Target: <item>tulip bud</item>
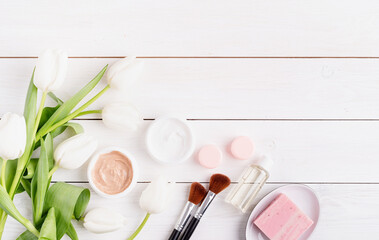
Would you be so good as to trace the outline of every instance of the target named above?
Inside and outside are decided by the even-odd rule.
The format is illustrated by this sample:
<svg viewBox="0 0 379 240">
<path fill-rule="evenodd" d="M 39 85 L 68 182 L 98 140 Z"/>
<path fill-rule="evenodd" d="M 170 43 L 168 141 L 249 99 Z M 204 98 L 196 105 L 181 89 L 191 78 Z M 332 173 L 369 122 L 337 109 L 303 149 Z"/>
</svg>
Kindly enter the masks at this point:
<svg viewBox="0 0 379 240">
<path fill-rule="evenodd" d="M 161 176 L 151 182 L 146 189 L 142 192 L 139 203 L 141 208 L 147 212 L 151 214 L 155 214 L 163 212 L 167 208 L 170 203 L 170 201 L 172 194 L 173 184 L 169 183 L 165 177 Z"/>
<path fill-rule="evenodd" d="M 34 75 L 34 85 L 39 89 L 44 92 L 54 91 L 60 88 L 63 83 L 66 76 L 67 69 L 67 65 L 68 57 L 66 52 L 62 50 L 53 50 L 49 49 L 44 51 L 40 57 L 38 58 Z"/>
<path fill-rule="evenodd" d="M 122 59 L 113 64 L 108 70 L 106 75 L 108 83 L 111 87 L 112 88 L 123 89 L 127 89 L 132 85 L 133 85 L 140 75 L 142 71 L 143 67 L 143 63 L 141 60 L 137 60 L 136 57 L 128 57 L 123 59 Z"/>
<path fill-rule="evenodd" d="M 111 103 L 113 104 L 106 105 L 102 111 L 102 118 L 105 125 L 109 128 L 122 131 L 128 130 L 133 131 L 137 130 L 143 122 L 143 118 L 139 111 L 131 104 L 123 103 Z"/>
<path fill-rule="evenodd" d="M 12 113 L 7 113 L 0 119 L 0 157 L 6 160 L 12 160 L 21 157 L 25 150 L 26 142 L 26 125 L 25 118 L 16 114 Z"/>
<path fill-rule="evenodd" d="M 115 231 L 125 226 L 127 222 L 125 217 L 119 214 L 108 209 L 102 208 L 96 208 L 91 210 L 86 214 L 86 215 L 84 219 L 84 227 L 89 231 L 95 233 L 105 233 Z"/>
<path fill-rule="evenodd" d="M 62 168 L 67 169 L 76 169 L 80 167 L 87 161 L 97 148 L 97 141 L 90 136 L 84 133 L 73 136 L 59 144 L 54 153 L 54 157 L 57 165 Z"/>
</svg>

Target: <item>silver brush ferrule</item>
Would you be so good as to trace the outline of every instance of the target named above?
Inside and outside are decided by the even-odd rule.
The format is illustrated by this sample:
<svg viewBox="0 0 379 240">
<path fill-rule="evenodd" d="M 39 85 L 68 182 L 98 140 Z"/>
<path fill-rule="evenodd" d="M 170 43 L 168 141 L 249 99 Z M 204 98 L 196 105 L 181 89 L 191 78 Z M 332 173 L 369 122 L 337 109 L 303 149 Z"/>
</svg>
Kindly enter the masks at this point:
<svg viewBox="0 0 379 240">
<path fill-rule="evenodd" d="M 195 204 L 191 202 L 188 201 L 185 206 L 181 213 L 181 214 L 177 223 L 175 227 L 175 229 L 179 231 L 179 232 L 183 230 L 184 227 L 187 223 L 190 218 L 191 214 L 192 211 L 195 206 Z"/>
<path fill-rule="evenodd" d="M 201 205 L 196 212 L 197 213 L 193 216 L 197 219 L 201 219 L 205 211 L 206 211 L 210 204 L 213 200 L 215 198 L 216 194 L 210 191 L 209 190 Z"/>
</svg>

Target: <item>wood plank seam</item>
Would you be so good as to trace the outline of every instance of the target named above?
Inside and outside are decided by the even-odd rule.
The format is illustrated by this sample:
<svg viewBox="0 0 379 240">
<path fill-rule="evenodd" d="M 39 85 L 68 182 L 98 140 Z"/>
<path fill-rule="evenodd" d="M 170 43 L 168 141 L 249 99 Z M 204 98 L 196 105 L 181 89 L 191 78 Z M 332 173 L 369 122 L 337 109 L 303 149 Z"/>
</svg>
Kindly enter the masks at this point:
<svg viewBox="0 0 379 240">
<path fill-rule="evenodd" d="M 146 59 L 379 59 L 379 56 L 137 56 L 137 58 Z M 68 58 L 75 59 L 85 59 L 100 58 L 119 59 L 127 56 L 71 56 Z M 31 59 L 38 58 L 37 56 L 0 56 L 0 59 Z"/>
<path fill-rule="evenodd" d="M 282 181 L 284 182 L 274 181 L 269 181 L 265 184 L 272 185 L 283 184 L 287 185 L 292 184 L 297 184 L 316 185 L 379 185 L 379 182 L 288 182 Z M 63 182 L 77 184 L 87 184 L 90 182 L 86 181 L 72 181 L 68 180 Z M 179 181 L 174 183 L 178 184 L 190 184 L 194 182 L 192 181 Z M 151 183 L 151 181 L 137 181 L 137 184 L 144 184 Z M 209 184 L 209 182 L 205 181 L 199 181 L 199 183 L 204 184 Z M 238 184 L 238 182 L 232 180 L 231 184 Z M 62 182 L 62 181 L 51 181 L 51 183 L 53 183 Z"/>
</svg>

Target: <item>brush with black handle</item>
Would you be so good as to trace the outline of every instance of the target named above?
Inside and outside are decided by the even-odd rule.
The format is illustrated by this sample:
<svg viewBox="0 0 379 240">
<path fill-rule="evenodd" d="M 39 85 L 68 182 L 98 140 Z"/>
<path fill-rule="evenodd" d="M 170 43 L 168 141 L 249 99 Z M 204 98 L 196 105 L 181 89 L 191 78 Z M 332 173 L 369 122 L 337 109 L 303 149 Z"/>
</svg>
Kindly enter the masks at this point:
<svg viewBox="0 0 379 240">
<path fill-rule="evenodd" d="M 180 239 L 183 240 L 188 240 L 190 239 L 198 224 L 203 215 L 217 194 L 224 190 L 225 189 L 230 185 L 230 179 L 226 176 L 222 174 L 213 174 L 210 179 L 209 190 L 201 205 L 198 209 L 195 214 L 192 218 Z"/>
<path fill-rule="evenodd" d="M 195 182 L 191 184 L 191 186 L 190 191 L 187 204 L 186 204 L 174 229 L 168 240 L 175 240 L 179 239 L 180 234 L 187 223 L 191 216 L 191 213 L 194 207 L 199 204 L 203 200 L 207 193 L 207 191 L 200 183 L 196 182 Z"/>
</svg>

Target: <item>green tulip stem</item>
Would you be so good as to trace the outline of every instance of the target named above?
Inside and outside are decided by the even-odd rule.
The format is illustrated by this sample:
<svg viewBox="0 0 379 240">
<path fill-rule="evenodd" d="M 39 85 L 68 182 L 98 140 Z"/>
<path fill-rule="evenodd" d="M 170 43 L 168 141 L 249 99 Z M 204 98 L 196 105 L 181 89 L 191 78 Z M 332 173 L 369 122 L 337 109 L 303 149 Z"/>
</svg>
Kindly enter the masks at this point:
<svg viewBox="0 0 379 240">
<path fill-rule="evenodd" d="M 37 142 L 39 141 L 41 137 L 50 132 L 61 126 L 71 120 L 78 116 L 80 113 L 94 102 L 106 92 L 110 87 L 108 84 L 104 89 L 103 89 L 97 94 L 87 102 L 80 107 L 72 113 L 67 116 L 58 122 L 53 125 L 46 131 L 41 133 L 40 131 L 38 134 L 37 134 L 35 142 Z"/>
<path fill-rule="evenodd" d="M 49 171 L 48 176 L 48 178 L 52 177 L 52 176 L 56 171 L 59 167 L 58 163 L 57 165 L 56 163 L 53 168 Z"/>
<path fill-rule="evenodd" d="M 34 126 L 33 135 L 35 135 L 38 129 L 39 125 L 43 110 L 47 95 L 47 92 L 43 92 L 40 104 L 36 118 Z"/>
<path fill-rule="evenodd" d="M 140 232 L 143 228 L 150 216 L 150 213 L 147 213 L 144 219 L 140 225 L 136 230 L 127 240 L 133 240 Z"/>
<path fill-rule="evenodd" d="M 2 159 L 1 175 L 1 184 L 4 188 L 6 190 L 7 188 L 5 179 L 6 169 L 7 160 L 6 159 Z"/>
<path fill-rule="evenodd" d="M 6 221 L 8 215 L 1 209 L 0 226 L 0 239 L 2 238 L 2 234 L 3 234 Z"/>
<path fill-rule="evenodd" d="M 88 111 L 84 111 L 78 114 L 76 117 L 78 117 L 91 114 L 101 114 L 102 112 L 102 110 L 90 110 Z"/>
<path fill-rule="evenodd" d="M 30 158 L 31 154 L 30 152 L 24 152 L 24 154 L 18 159 L 16 172 L 15 172 L 12 184 L 9 192 L 9 196 L 13 199 L 21 177 L 25 170 L 26 165 Z M 40 104 L 37 115 L 35 121 L 33 131 L 33 136 L 35 140 L 35 138 L 39 125 L 43 110 L 46 99 L 48 93 L 47 92 L 43 92 Z"/>
<path fill-rule="evenodd" d="M 25 219 L 24 218 L 25 222 L 22 223 L 27 229 L 37 237 L 39 237 L 40 232 L 39 234 L 39 232 L 29 220 Z"/>
<path fill-rule="evenodd" d="M 73 220 L 82 221 L 83 223 L 84 219 L 84 216 L 81 216 L 78 220 L 73 214 L 71 218 Z"/>
</svg>

